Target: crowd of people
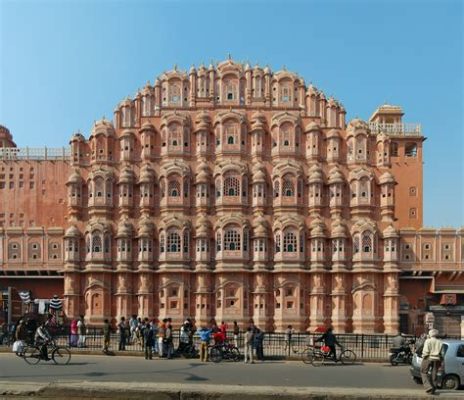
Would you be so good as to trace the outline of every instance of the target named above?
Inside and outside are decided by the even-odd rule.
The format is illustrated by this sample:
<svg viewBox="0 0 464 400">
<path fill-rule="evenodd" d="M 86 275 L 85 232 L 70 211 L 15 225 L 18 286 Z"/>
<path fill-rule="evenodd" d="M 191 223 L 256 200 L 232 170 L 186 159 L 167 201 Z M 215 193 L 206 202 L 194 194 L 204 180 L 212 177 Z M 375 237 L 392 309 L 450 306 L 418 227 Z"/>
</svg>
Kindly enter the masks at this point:
<svg viewBox="0 0 464 400">
<path fill-rule="evenodd" d="M 166 318 L 160 321 L 156 319 L 141 318 L 134 315 L 128 319 L 121 317 L 114 330 L 109 320 L 105 320 L 103 329 L 104 341 L 103 353 L 108 353 L 109 349 L 111 333 L 114 332 L 118 334 L 118 351 L 125 351 L 127 346 L 131 344 L 137 344 L 143 348 L 146 359 L 152 359 L 155 353 L 161 358 L 171 359 L 175 354 L 184 355 L 188 353 L 192 356 L 196 350 L 194 346 L 194 337 L 198 338 L 200 342 L 199 352 L 201 361 L 208 361 L 209 348 L 214 345 L 226 345 L 235 347 L 245 355 L 245 362 L 253 363 L 255 358 L 261 361 L 265 360 L 263 348 L 264 334 L 251 320 L 245 330 L 243 349 L 239 341 L 241 330 L 236 320 L 230 327 L 224 320 L 218 325 L 215 319 L 211 319 L 209 323 L 197 329 L 194 322 L 188 317 L 180 327 L 179 333 L 178 348 L 174 349 L 174 330 L 171 318 Z"/>
</svg>

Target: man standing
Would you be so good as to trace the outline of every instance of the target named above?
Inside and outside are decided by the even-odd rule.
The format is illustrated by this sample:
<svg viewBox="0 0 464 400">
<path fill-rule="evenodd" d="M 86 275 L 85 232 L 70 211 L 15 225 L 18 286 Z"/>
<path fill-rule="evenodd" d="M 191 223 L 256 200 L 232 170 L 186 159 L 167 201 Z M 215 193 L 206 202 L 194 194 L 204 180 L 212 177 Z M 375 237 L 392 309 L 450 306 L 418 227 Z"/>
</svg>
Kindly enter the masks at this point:
<svg viewBox="0 0 464 400">
<path fill-rule="evenodd" d="M 443 344 L 441 340 L 437 338 L 438 334 L 438 330 L 432 328 L 429 332 L 429 338 L 425 341 L 422 353 L 421 376 L 425 390 L 429 394 L 434 394 L 436 389 L 437 379 L 437 372 L 440 365 L 441 360 L 442 356 L 441 352 L 442 350 Z M 428 372 L 431 367 L 431 375 L 429 378 Z"/>
<path fill-rule="evenodd" d="M 244 362 L 248 363 L 249 360 L 252 364 L 254 363 L 253 358 L 253 346 L 254 334 L 253 327 L 249 326 L 246 333 L 245 337 Z"/>
<path fill-rule="evenodd" d="M 166 354 L 167 359 L 171 359 L 172 358 L 173 348 L 173 330 L 170 317 L 169 319 L 168 317 L 167 325 L 166 325 L 164 341 L 166 347 L 166 351 L 167 355 Z"/>
<path fill-rule="evenodd" d="M 212 330 L 205 327 L 201 327 L 197 332 L 197 333 L 200 338 L 200 361 L 203 362 L 207 362 L 208 360 L 208 347 L 210 339 L 211 334 Z"/>
<path fill-rule="evenodd" d="M 167 320 L 166 318 L 162 320 L 162 322 L 159 327 L 158 332 L 158 344 L 159 356 L 160 358 L 164 356 L 165 352 L 164 340 L 166 327 Z"/>
<path fill-rule="evenodd" d="M 146 360 L 150 359 L 151 361 L 152 357 L 152 349 L 154 341 L 154 333 L 152 325 L 149 323 L 148 319 L 146 319 L 145 324 L 143 331 L 144 346 L 145 354 L 145 358 Z"/>
<path fill-rule="evenodd" d="M 103 330 L 104 340 L 104 344 L 103 351 L 105 354 L 108 353 L 110 343 L 111 327 L 108 319 L 105 319 L 104 322 Z"/>
<path fill-rule="evenodd" d="M 80 318 L 78 322 L 77 321 L 78 339 L 78 347 L 85 347 L 86 335 L 86 327 L 84 319 L 84 315 L 80 315 Z"/>
<path fill-rule="evenodd" d="M 234 321 L 233 324 L 233 333 L 234 343 L 235 347 L 239 348 L 239 339 L 240 329 L 238 324 L 237 321 Z"/>
<path fill-rule="evenodd" d="M 263 362 L 264 360 L 263 347 L 264 336 L 264 332 L 257 328 L 256 331 L 254 339 L 254 346 L 256 350 L 256 357 L 259 361 Z"/>
<path fill-rule="evenodd" d="M 124 317 L 121 317 L 120 323 L 118 324 L 119 338 L 119 349 L 120 351 L 124 351 L 125 350 L 126 342 L 126 333 L 127 327 L 126 322 Z"/>
</svg>

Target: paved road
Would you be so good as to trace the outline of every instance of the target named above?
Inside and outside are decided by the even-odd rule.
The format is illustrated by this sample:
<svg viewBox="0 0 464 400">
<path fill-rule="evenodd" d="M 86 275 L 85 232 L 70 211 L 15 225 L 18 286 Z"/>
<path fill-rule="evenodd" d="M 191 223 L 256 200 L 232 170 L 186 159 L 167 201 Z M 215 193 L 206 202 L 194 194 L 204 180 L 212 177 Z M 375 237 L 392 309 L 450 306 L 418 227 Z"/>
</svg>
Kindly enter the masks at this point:
<svg viewBox="0 0 464 400">
<path fill-rule="evenodd" d="M 292 386 L 296 387 L 315 386 L 363 388 L 390 388 L 421 389 L 421 387 L 413 382 L 406 366 L 392 367 L 386 364 L 369 364 L 349 366 L 335 365 L 327 365 L 320 367 L 309 366 L 297 361 L 272 361 L 252 365 L 242 363 L 223 362 L 219 364 L 201 363 L 196 360 L 145 360 L 141 357 L 123 356 L 104 356 L 74 355 L 68 366 L 56 366 L 51 362 L 47 363 L 41 362 L 33 367 L 14 355 L 2 353 L 0 357 L 0 380 L 29 382 L 36 381 L 44 382 L 85 380 L 90 381 L 145 382 L 228 384 L 275 386 Z"/>
</svg>

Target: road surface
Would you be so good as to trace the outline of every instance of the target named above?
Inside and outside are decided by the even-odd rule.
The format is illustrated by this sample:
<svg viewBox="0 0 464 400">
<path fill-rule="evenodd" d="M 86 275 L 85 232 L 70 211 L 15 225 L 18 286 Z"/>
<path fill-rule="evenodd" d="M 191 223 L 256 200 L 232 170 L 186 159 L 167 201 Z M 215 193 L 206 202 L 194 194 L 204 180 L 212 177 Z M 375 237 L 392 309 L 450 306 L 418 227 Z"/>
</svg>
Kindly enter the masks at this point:
<svg viewBox="0 0 464 400">
<path fill-rule="evenodd" d="M 73 355 L 70 364 L 66 366 L 59 366 L 41 361 L 38 365 L 29 365 L 22 359 L 13 354 L 3 353 L 0 357 L 0 381 L 44 382 L 77 381 L 151 382 L 214 384 L 269 386 L 318 387 L 385 388 L 423 389 L 412 381 L 407 366 L 393 367 L 387 364 L 367 364 L 348 366 L 338 365 L 329 365 L 315 367 L 296 361 L 271 361 L 247 365 L 242 362 L 202 363 L 197 360 L 186 360 L 182 359 L 166 360 L 162 359 L 146 360 L 142 357 L 118 356 Z"/>
</svg>

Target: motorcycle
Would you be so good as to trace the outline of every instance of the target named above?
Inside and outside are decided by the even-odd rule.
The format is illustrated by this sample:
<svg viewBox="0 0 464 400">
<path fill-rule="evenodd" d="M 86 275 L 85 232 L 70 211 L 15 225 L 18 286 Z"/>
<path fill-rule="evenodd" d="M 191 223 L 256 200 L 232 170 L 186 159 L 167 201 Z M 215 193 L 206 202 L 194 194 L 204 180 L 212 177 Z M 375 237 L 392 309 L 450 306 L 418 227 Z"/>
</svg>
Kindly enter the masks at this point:
<svg viewBox="0 0 464 400">
<path fill-rule="evenodd" d="M 389 348 L 389 360 L 392 366 L 396 366 L 401 363 L 406 364 L 412 364 L 413 353 L 412 346 L 414 345 L 415 341 L 411 339 L 407 341 L 405 345 L 399 348 Z"/>
</svg>

